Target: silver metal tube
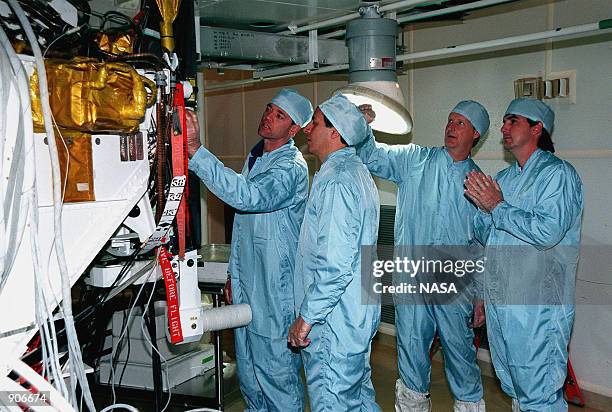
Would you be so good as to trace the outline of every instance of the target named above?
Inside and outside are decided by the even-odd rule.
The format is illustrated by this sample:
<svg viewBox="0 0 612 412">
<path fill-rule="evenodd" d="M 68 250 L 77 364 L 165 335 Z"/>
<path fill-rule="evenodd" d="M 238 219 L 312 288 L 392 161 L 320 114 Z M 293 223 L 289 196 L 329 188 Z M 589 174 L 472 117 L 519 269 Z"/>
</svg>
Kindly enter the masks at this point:
<svg viewBox="0 0 612 412">
<path fill-rule="evenodd" d="M 341 29 L 333 32 L 323 34 L 318 37 L 321 38 L 332 38 L 339 37 L 345 34 L 346 32 L 346 30 L 345 29 Z"/>
<path fill-rule="evenodd" d="M 429 5 L 437 3 L 442 3 L 442 1 L 424 1 L 408 0 L 404 0 L 399 2 L 391 3 L 386 5 L 380 6 L 380 11 L 383 12 L 395 11 L 422 4 L 426 4 Z"/>
<path fill-rule="evenodd" d="M 591 23 L 565 28 L 560 28 L 548 31 L 510 37 L 463 45 L 447 47 L 428 51 L 404 54 L 397 56 L 397 61 L 418 60 L 416 59 L 432 58 L 469 51 L 486 49 L 500 46 L 521 44 L 533 41 L 550 39 L 552 38 L 590 32 L 599 30 L 599 23 Z"/>
<path fill-rule="evenodd" d="M 401 17 L 397 19 L 398 23 L 400 24 L 408 22 L 417 21 L 428 18 L 433 17 L 464 11 L 472 10 L 480 8 L 487 7 L 495 5 L 502 3 L 507 3 L 516 0 L 483 0 L 472 3 L 461 5 L 449 7 L 443 9 L 406 16 Z"/>
</svg>

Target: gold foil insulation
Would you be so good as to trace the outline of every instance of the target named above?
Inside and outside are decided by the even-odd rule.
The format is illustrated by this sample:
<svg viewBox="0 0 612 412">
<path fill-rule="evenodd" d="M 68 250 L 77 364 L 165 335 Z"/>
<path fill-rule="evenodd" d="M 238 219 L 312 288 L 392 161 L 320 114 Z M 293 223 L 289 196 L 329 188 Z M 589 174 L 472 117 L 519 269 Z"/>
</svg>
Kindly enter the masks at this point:
<svg viewBox="0 0 612 412">
<path fill-rule="evenodd" d="M 156 0 L 157 5 L 162 19 L 160 23 L 160 35 L 162 48 L 169 52 L 174 52 L 173 23 L 177 15 L 181 0 Z"/>
<path fill-rule="evenodd" d="M 84 133 L 73 131 L 63 130 L 59 131 L 56 127 L 55 131 L 60 165 L 64 202 L 69 203 L 74 202 L 91 201 L 95 201 L 94 190 L 92 147 L 92 140 L 91 135 Z"/>
<path fill-rule="evenodd" d="M 139 74 L 128 64 L 116 62 L 106 63 L 87 58 L 77 58 L 70 60 L 48 59 L 45 63 L 48 81 L 49 101 L 56 124 L 60 127 L 77 131 L 94 133 L 107 132 L 115 133 L 136 131 L 143 120 L 146 109 L 155 102 L 156 90 L 154 82 Z M 35 130 L 43 131 L 44 125 L 38 93 L 38 77 L 36 72 L 30 77 L 30 89 L 32 101 L 32 114 Z"/>
<path fill-rule="evenodd" d="M 113 33 L 98 33 L 95 40 L 100 50 L 117 55 L 132 54 L 133 52 L 133 43 L 134 39 L 133 36 L 125 33 L 111 34 Z"/>
</svg>

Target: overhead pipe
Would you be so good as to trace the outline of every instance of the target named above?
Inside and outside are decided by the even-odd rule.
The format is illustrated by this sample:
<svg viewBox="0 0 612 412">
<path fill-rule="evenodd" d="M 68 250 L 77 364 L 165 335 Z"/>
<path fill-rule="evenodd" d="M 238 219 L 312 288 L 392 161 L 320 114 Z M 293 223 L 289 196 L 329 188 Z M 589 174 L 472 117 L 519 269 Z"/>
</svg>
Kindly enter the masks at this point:
<svg viewBox="0 0 612 412">
<path fill-rule="evenodd" d="M 399 24 L 416 21 L 419 21 L 425 19 L 463 11 L 468 11 L 500 4 L 505 3 L 513 2 L 517 0 L 483 0 L 472 3 L 454 6 L 432 11 L 399 17 L 397 20 Z"/>
<path fill-rule="evenodd" d="M 398 24 L 401 24 L 445 15 L 464 11 L 468 11 L 504 3 L 512 2 L 517 0 L 483 0 L 467 4 L 459 5 L 412 15 L 405 16 L 397 18 Z M 339 37 L 345 34 L 347 30 L 344 29 L 320 35 L 319 38 L 332 38 Z"/>
<path fill-rule="evenodd" d="M 339 17 L 324 20 L 303 26 L 297 27 L 291 27 L 287 30 L 277 34 L 295 34 L 312 30 L 316 30 L 324 28 L 336 26 L 361 17 L 360 12 L 355 12 Z M 408 0 L 401 1 L 385 5 L 379 7 L 380 12 L 388 12 L 424 4 L 440 3 L 443 1 L 438 1 Z"/>
<path fill-rule="evenodd" d="M 405 0 L 385 5 L 379 6 L 379 11 L 382 13 L 403 9 L 421 4 L 425 4 L 429 5 L 434 4 L 439 4 L 446 0 L 434 1 L 420 1 L 408 0 Z"/>
<path fill-rule="evenodd" d="M 612 19 L 607 19 L 598 22 L 562 28 L 535 33 L 504 38 L 463 45 L 453 46 L 422 52 L 410 53 L 396 56 L 398 61 L 416 60 L 437 58 L 437 57 L 460 53 L 468 51 L 488 49 L 500 46 L 521 44 L 539 40 L 546 40 L 558 37 L 568 36 L 576 34 L 582 34 L 612 28 Z"/>
<path fill-rule="evenodd" d="M 410 53 L 397 56 L 397 61 L 420 60 L 432 60 L 441 57 L 460 53 L 486 49 L 502 46 L 516 45 L 518 44 L 541 40 L 545 40 L 579 34 L 586 34 L 602 30 L 612 29 L 612 18 L 592 23 L 562 28 L 541 32 L 524 35 L 513 36 L 505 38 L 474 43 L 463 45 L 453 46 L 421 52 Z M 349 69 L 347 64 L 341 65 L 328 66 L 315 70 L 308 71 L 305 73 L 297 73 L 260 79 L 253 79 L 224 83 L 207 87 L 205 91 L 209 91 L 239 87 L 261 82 L 266 81 L 282 79 L 310 74 L 327 73 Z"/>
</svg>

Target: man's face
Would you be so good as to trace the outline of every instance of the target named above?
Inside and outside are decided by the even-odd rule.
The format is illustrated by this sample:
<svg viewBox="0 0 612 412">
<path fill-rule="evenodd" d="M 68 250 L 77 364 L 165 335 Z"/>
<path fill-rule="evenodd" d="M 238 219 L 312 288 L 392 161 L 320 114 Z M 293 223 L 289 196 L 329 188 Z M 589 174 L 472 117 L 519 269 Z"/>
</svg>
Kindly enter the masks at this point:
<svg viewBox="0 0 612 412">
<path fill-rule="evenodd" d="M 296 126 L 293 122 L 291 118 L 286 112 L 276 105 L 270 102 L 266 107 L 259 124 L 258 133 L 262 138 L 274 140 L 279 139 L 284 139 L 288 137 L 293 137 L 294 133 L 293 132 L 292 127 Z M 299 130 L 299 125 L 296 129 Z"/>
<path fill-rule="evenodd" d="M 509 114 L 503 118 L 503 125 L 501 129 L 504 148 L 511 151 L 528 146 L 537 145 L 537 141 L 541 132 L 538 130 L 541 126 L 538 124 L 532 127 L 524 116 Z"/>
<path fill-rule="evenodd" d="M 317 108 L 314 113 L 312 120 L 302 131 L 307 135 L 307 141 L 309 152 L 319 157 L 325 157 L 331 141 L 331 136 L 335 128 L 330 128 L 326 127 L 323 114 L 319 108 Z"/>
<path fill-rule="evenodd" d="M 478 138 L 480 135 L 474 128 L 470 121 L 464 116 L 454 112 L 450 112 L 445 130 L 445 147 L 448 149 L 457 149 L 462 151 L 465 150 L 470 151 L 473 145 L 474 140 Z"/>
</svg>

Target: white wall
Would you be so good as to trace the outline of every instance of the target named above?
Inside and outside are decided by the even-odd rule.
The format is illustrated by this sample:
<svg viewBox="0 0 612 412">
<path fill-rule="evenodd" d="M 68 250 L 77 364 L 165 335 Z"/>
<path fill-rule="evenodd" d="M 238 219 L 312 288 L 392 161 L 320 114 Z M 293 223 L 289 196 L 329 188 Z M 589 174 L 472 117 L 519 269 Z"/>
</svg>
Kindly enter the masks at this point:
<svg viewBox="0 0 612 412">
<path fill-rule="evenodd" d="M 612 271 L 611 259 L 612 251 L 612 191 L 610 183 L 612 176 L 612 32 L 606 34 L 568 41 L 555 41 L 548 44 L 412 64 L 407 74 L 400 79 L 410 90 L 410 110 L 415 122 L 411 141 L 428 146 L 443 145 L 443 130 L 449 110 L 461 99 L 475 99 L 484 104 L 491 116 L 491 130 L 474 157 L 486 173 L 492 174 L 509 164 L 512 159 L 502 153 L 500 129 L 503 112 L 513 97 L 513 80 L 528 75 L 545 75 L 550 71 L 577 70 L 576 104 L 550 101 L 557 117 L 553 138 L 559 156 L 570 161 L 580 173 L 584 184 L 585 208 L 583 223 L 583 245 L 598 245 L 597 249 L 590 249 L 581 256 L 577 285 L 577 309 L 570 354 L 581 388 L 612 397 Z M 548 30 L 554 28 L 589 23 L 612 17 L 612 3 L 608 0 L 576 0 L 542 1 L 528 0 L 474 13 L 463 22 L 425 23 L 412 26 L 403 34 L 412 51 L 420 51 Z M 394 185 L 382 182 L 379 186 L 383 203 L 394 204 Z M 406 137 L 386 138 L 390 142 L 406 142 Z"/>
<path fill-rule="evenodd" d="M 347 75 L 335 75 L 305 76 L 259 83 L 248 88 L 242 87 L 232 89 L 213 91 L 206 91 L 203 106 L 205 121 L 205 145 L 227 166 L 240 171 L 249 152 L 260 139 L 257 133 L 257 128 L 265 107 L 281 87 L 293 87 L 310 100 L 314 106 L 328 98 L 337 88 L 346 85 Z M 226 243 L 224 227 L 224 210 L 223 203 L 211 193 L 206 190 L 207 212 L 207 229 L 208 241 L 212 243 Z M 228 70 L 221 76 L 216 70 L 204 70 L 205 85 L 250 78 L 251 73 Z M 305 156 L 311 176 L 319 167 L 319 161 L 315 156 L 308 154 L 304 133 L 298 133 L 294 141 Z"/>
</svg>

